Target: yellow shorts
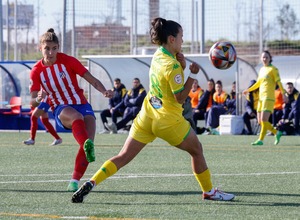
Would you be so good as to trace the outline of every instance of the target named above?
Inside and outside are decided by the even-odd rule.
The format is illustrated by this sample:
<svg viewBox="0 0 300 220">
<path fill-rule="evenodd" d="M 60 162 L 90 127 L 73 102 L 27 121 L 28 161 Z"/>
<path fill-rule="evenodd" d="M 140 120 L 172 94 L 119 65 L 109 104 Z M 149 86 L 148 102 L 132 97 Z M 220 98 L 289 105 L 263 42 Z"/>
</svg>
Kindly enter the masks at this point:
<svg viewBox="0 0 300 220">
<path fill-rule="evenodd" d="M 257 112 L 270 112 L 272 113 L 274 109 L 274 107 L 275 101 L 273 100 L 258 100 Z"/>
<path fill-rule="evenodd" d="M 174 120 L 174 116 L 167 115 L 158 119 L 153 119 L 149 117 L 141 111 L 134 120 L 129 134 L 132 138 L 138 141 L 146 144 L 153 141 L 157 137 L 158 137 L 168 142 L 170 145 L 175 146 L 179 145 L 188 135 L 190 131 L 191 127 L 189 122 L 182 117 L 178 117 Z"/>
</svg>

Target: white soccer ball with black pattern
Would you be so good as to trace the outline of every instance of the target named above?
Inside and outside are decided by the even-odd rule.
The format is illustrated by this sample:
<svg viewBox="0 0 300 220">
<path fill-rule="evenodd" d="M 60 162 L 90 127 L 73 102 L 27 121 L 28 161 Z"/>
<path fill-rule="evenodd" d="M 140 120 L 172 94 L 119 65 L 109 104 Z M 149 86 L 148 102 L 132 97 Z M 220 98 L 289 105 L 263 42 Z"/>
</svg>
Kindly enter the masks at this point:
<svg viewBox="0 0 300 220">
<path fill-rule="evenodd" d="M 237 55 L 234 46 L 229 42 L 217 42 L 210 48 L 209 55 L 209 59 L 213 65 L 215 67 L 218 69 L 224 70 L 229 68 L 235 63 Z"/>
</svg>

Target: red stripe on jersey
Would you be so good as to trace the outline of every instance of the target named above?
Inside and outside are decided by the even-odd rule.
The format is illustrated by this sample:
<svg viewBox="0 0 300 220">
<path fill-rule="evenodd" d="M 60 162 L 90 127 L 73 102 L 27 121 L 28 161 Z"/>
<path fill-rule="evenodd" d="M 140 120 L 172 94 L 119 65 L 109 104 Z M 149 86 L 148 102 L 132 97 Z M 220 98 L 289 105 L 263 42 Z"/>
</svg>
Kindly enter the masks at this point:
<svg viewBox="0 0 300 220">
<path fill-rule="evenodd" d="M 70 96 L 68 97 L 72 99 L 72 103 L 80 102 L 80 104 L 86 103 L 87 102 L 86 99 L 83 94 L 83 89 L 82 89 L 79 87 L 76 74 L 73 72 L 69 73 L 69 72 L 64 65 L 60 65 L 61 69 L 60 73 L 60 77 L 63 79 L 66 84 L 64 85 L 68 85 L 69 91 Z M 70 77 L 73 76 L 75 77 Z"/>
<path fill-rule="evenodd" d="M 87 71 L 85 67 L 76 59 L 67 55 L 58 52 L 57 58 L 57 62 L 51 66 L 44 66 L 41 59 L 34 67 L 31 72 L 31 83 L 30 92 L 34 91 L 38 91 L 40 86 L 44 89 L 49 97 L 50 101 L 50 105 L 52 110 L 58 105 L 65 104 L 69 105 L 74 104 L 86 104 L 87 102 L 82 89 L 79 87 L 77 79 L 77 74 L 81 76 Z"/>
<path fill-rule="evenodd" d="M 60 94 L 58 93 L 53 92 L 53 88 L 50 83 L 54 81 L 52 76 L 51 73 L 50 67 L 48 67 L 40 74 L 42 85 L 42 86 L 47 93 L 49 94 L 49 98 L 51 99 L 51 109 L 53 105 L 53 109 L 54 108 L 58 105 L 64 103 L 60 103 L 58 100 L 62 98 L 57 96 Z M 54 82 L 53 85 L 55 85 Z"/>
<path fill-rule="evenodd" d="M 62 79 L 66 77 L 61 77 L 65 74 L 63 72 L 62 74 L 61 68 L 58 68 L 62 65 L 60 64 L 55 64 L 50 67 L 49 68 L 47 71 L 51 70 L 52 73 L 48 76 L 51 77 L 53 82 L 54 82 L 55 87 L 51 84 L 52 88 L 53 87 L 51 92 L 58 94 L 56 96 L 60 95 L 60 98 L 57 100 L 61 103 L 59 104 L 67 104 L 76 103 L 71 101 L 68 98 L 70 95 L 69 91 L 68 91 L 66 82 Z"/>
</svg>

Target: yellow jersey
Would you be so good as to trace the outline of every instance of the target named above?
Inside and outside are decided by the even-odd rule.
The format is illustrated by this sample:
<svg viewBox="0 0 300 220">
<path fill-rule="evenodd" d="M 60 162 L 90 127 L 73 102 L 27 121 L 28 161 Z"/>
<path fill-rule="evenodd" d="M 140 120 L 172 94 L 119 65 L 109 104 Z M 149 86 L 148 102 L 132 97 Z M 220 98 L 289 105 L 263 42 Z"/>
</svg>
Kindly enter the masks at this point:
<svg viewBox="0 0 300 220">
<path fill-rule="evenodd" d="M 144 100 L 142 109 L 134 120 L 129 134 L 133 139 L 146 144 L 153 141 L 157 137 L 158 137 L 166 141 L 173 146 L 178 146 L 188 135 L 191 129 L 191 124 L 182 116 L 183 110 L 182 104 L 178 103 L 174 96 L 176 94 L 184 89 L 184 73 L 180 63 L 176 59 L 174 55 L 169 53 L 165 48 L 159 47 L 152 58 L 151 65 L 149 72 L 150 83 L 149 86 L 149 91 Z"/>
<path fill-rule="evenodd" d="M 279 73 L 277 68 L 271 64 L 267 66 L 264 66 L 260 69 L 258 78 L 256 83 L 249 88 L 248 90 L 249 92 L 253 91 L 258 88 L 259 88 L 259 100 L 270 100 L 275 101 L 275 88 L 278 83 L 280 90 L 283 90 Z"/>
<path fill-rule="evenodd" d="M 144 107 L 148 116 L 149 117 L 155 119 L 162 117 L 168 116 L 172 116 L 173 120 L 177 117 L 182 117 L 182 113 L 183 109 L 182 104 L 178 103 L 174 96 L 174 94 L 178 93 L 184 89 L 184 73 L 180 63 L 176 59 L 175 55 L 173 55 L 163 47 L 159 47 L 155 53 L 151 62 L 151 66 L 149 72 L 149 76 L 150 82 L 149 91 L 144 101 Z"/>
</svg>

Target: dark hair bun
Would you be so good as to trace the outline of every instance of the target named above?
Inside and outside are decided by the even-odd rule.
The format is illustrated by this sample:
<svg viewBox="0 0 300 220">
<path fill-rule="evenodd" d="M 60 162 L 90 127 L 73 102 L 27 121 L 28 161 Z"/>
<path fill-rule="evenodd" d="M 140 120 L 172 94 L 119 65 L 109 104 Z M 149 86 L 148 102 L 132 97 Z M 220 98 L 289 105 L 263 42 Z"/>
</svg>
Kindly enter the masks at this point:
<svg viewBox="0 0 300 220">
<path fill-rule="evenodd" d="M 54 29 L 52 28 L 50 28 L 46 31 L 49 32 L 54 33 Z"/>
</svg>

